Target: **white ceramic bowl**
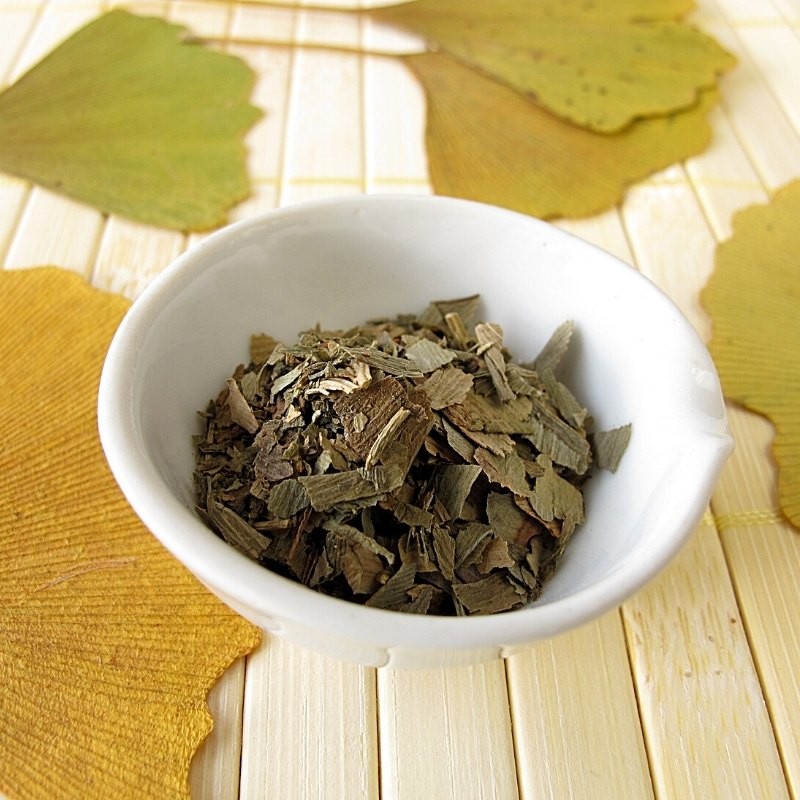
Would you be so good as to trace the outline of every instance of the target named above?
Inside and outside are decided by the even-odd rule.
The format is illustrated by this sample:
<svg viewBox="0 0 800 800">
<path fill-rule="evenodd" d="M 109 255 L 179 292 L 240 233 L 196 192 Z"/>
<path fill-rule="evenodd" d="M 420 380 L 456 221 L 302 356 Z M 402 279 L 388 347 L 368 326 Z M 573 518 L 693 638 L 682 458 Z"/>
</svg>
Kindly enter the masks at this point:
<svg viewBox="0 0 800 800">
<path fill-rule="evenodd" d="M 322 652 L 370 665 L 427 666 L 474 662 L 508 655 L 521 645 L 571 629 L 620 603 L 655 575 L 681 547 L 702 515 L 721 468 L 732 447 L 716 372 L 704 345 L 677 307 L 647 279 L 610 255 L 543 222 L 493 207 L 437 197 L 360 196 L 287 207 L 225 228 L 179 258 L 149 286 L 124 319 L 108 353 L 99 392 L 100 434 L 111 469 L 134 510 L 165 547 L 227 604 L 264 629 Z M 586 491 L 586 519 L 540 599 L 529 607 L 500 615 L 462 618 L 427 617 L 369 608 L 323 595 L 274 574 L 234 550 L 206 528 L 193 511 L 193 433 L 197 432 L 197 412 L 218 392 L 237 364 L 247 360 L 249 334 L 264 331 L 292 342 L 300 330 L 319 322 L 328 327 L 346 327 L 377 315 L 421 311 L 429 301 L 477 293 L 484 298 L 484 318 L 502 324 L 510 350 L 519 361 L 533 358 L 553 330 L 568 318 L 577 325 L 563 377 L 604 429 L 632 422 L 632 439 L 618 471 L 593 476 Z"/>
</svg>

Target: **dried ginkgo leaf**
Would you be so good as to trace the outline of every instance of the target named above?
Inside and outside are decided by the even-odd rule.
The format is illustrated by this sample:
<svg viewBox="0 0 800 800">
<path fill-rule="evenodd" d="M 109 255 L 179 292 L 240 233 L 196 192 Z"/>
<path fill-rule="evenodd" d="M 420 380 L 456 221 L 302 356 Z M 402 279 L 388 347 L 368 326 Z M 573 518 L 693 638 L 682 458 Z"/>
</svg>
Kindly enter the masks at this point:
<svg viewBox="0 0 800 800">
<path fill-rule="evenodd" d="M 548 110 L 580 126 L 603 132 L 620 131 L 637 118 L 665 114 L 695 105 L 701 90 L 714 87 L 717 75 L 735 62 L 714 40 L 679 20 L 693 5 L 685 0 L 667 0 L 657 3 L 640 0 L 557 0 L 426 0 L 370 10 L 371 18 L 411 30 L 425 37 L 439 52 L 446 52 L 477 71 L 533 97 Z"/>
<path fill-rule="evenodd" d="M 713 91 L 703 92 L 698 105 L 680 114 L 637 121 L 616 135 L 598 134 L 563 121 L 512 89 L 481 74 L 446 54 L 428 53 L 404 57 L 421 82 L 427 96 L 427 146 L 430 176 L 436 193 L 488 202 L 542 218 L 587 216 L 599 212 L 621 200 L 626 186 L 660 169 L 704 150 L 712 135 L 705 116 L 717 97 Z"/>
<path fill-rule="evenodd" d="M 712 316 L 714 332 L 709 347 L 720 374 L 724 395 L 769 418 L 777 429 L 773 448 L 779 471 L 779 501 L 784 515 L 800 529 L 800 313 L 800 189 L 799 180 L 780 190 L 768 205 L 751 207 L 739 213 L 734 220 L 733 235 L 717 248 L 715 270 L 702 294 L 702 301 Z"/>
<path fill-rule="evenodd" d="M 205 699 L 212 684 L 233 660 L 251 650 L 259 640 L 259 631 L 220 603 L 147 532 L 121 494 L 106 464 L 97 434 L 96 397 L 100 370 L 110 340 L 129 304 L 123 298 L 95 290 L 70 271 L 51 268 L 0 272 L 0 435 L 0 684 L 0 795 L 33 800 L 100 798 L 189 798 L 188 775 L 191 757 L 212 726 Z"/>
<path fill-rule="evenodd" d="M 243 61 L 191 42 L 182 28 L 163 21 L 115 10 L 101 16 L 69 38 L 0 95 L 0 169 L 100 209 L 154 225 L 180 229 L 206 229 L 225 222 L 226 210 L 249 195 L 243 136 L 261 113 L 247 101 L 255 78 Z"/>
</svg>

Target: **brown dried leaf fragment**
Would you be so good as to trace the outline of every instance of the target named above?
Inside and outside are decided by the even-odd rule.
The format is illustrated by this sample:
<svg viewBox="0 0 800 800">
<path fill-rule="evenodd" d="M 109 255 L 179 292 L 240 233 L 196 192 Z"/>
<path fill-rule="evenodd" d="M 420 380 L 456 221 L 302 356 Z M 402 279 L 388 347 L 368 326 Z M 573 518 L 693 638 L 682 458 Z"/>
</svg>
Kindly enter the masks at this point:
<svg viewBox="0 0 800 800">
<path fill-rule="evenodd" d="M 264 364 L 271 356 L 279 344 L 278 340 L 264 333 L 251 335 L 250 342 L 250 359 L 252 363 L 259 364 Z"/>
<path fill-rule="evenodd" d="M 426 614 L 428 613 L 434 597 L 437 590 L 432 586 L 428 584 L 414 585 L 407 593 L 412 599 L 408 604 L 397 610 L 407 613 Z"/>
<path fill-rule="evenodd" d="M 481 559 L 478 565 L 478 570 L 483 574 L 487 574 L 496 569 L 506 568 L 514 566 L 516 563 L 515 559 L 510 555 L 508 542 L 502 539 L 490 539 L 483 551 Z"/>
<path fill-rule="evenodd" d="M 225 382 L 228 388 L 228 393 L 227 404 L 233 421 L 249 433 L 253 434 L 259 429 L 260 425 L 247 401 L 243 395 L 236 381 L 232 377 Z"/>
</svg>

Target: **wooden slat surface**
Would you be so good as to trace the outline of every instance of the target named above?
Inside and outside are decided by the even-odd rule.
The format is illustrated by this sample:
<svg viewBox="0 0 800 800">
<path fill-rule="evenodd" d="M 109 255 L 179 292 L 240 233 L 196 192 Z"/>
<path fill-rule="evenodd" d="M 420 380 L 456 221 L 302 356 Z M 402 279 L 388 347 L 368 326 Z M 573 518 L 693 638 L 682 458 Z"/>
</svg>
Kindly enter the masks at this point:
<svg viewBox="0 0 800 800">
<path fill-rule="evenodd" d="M 800 534 L 779 519 L 768 422 L 732 405 L 729 412 L 737 446 L 695 536 L 671 566 L 621 608 L 570 634 L 526 648 L 495 664 L 418 672 L 380 671 L 332 661 L 266 635 L 261 648 L 226 671 L 208 699 L 217 726 L 192 763 L 192 797 L 223 800 L 274 798 L 468 798 L 539 800 L 543 798 L 800 798 L 800 633 L 796 622 L 800 599 Z M 247 136 L 254 195 L 232 212 L 233 219 L 306 199 L 364 192 L 430 192 L 424 144 L 425 106 L 421 90 L 399 59 L 342 52 L 341 47 L 405 53 L 420 48 L 418 40 L 336 13 L 215 0 L 132 0 L 129 10 L 166 16 L 247 61 L 259 76 L 252 100 L 267 112 Z M 590 219 L 557 223 L 636 266 L 669 293 L 705 338 L 712 332 L 698 295 L 712 271 L 715 245 L 731 235 L 733 214 L 800 176 L 800 4 L 795 0 L 700 0 L 690 19 L 736 55 L 739 65 L 721 80 L 721 103 L 710 116 L 715 138 L 708 151 L 634 186 L 619 207 Z M 54 264 L 77 271 L 103 288 L 134 298 L 175 256 L 201 239 L 109 217 L 16 179 L 0 174 L 0 262 L 5 269 Z M 0 0 L 0 85 L 12 82 L 65 36 L 117 2 L 94 0 Z M 291 42 L 337 45 L 338 50 L 292 48 Z"/>
</svg>

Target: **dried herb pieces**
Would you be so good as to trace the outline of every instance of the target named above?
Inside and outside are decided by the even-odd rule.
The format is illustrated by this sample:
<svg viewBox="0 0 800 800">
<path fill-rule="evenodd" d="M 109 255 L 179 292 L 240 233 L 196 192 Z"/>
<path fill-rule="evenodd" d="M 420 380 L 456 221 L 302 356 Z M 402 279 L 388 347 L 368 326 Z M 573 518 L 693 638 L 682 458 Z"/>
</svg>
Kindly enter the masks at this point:
<svg viewBox="0 0 800 800">
<path fill-rule="evenodd" d="M 568 345 L 572 324 L 561 325 L 534 363 L 523 365 L 512 361 L 500 325 L 477 321 L 478 296 L 432 303 L 421 315 L 375 320 L 346 331 L 307 330 L 290 346 L 262 334 L 252 337 L 250 364 L 240 365 L 203 415 L 204 431 L 195 438 L 197 458 L 195 477 L 198 513 L 223 539 L 264 566 L 322 592 L 375 607 L 408 612 L 453 615 L 493 613 L 518 608 L 535 600 L 585 513 L 580 489 L 594 465 L 616 469 L 630 433 L 630 425 L 608 432 L 590 432 L 590 416 L 554 373 Z"/>
</svg>

